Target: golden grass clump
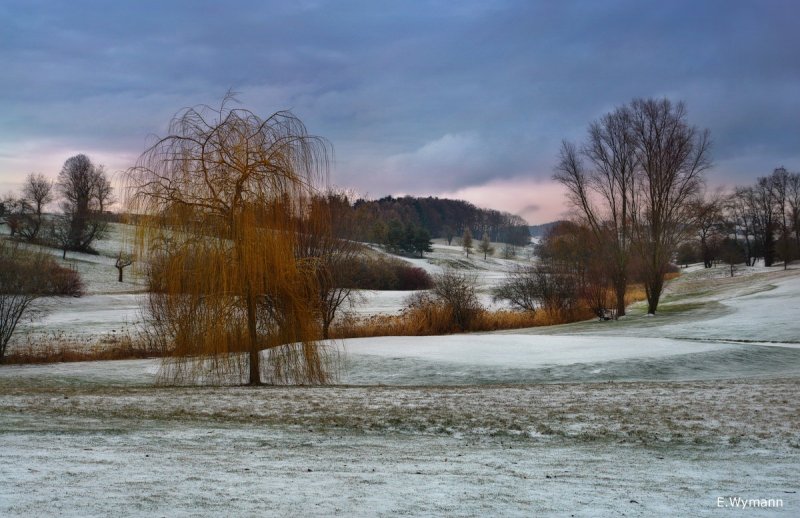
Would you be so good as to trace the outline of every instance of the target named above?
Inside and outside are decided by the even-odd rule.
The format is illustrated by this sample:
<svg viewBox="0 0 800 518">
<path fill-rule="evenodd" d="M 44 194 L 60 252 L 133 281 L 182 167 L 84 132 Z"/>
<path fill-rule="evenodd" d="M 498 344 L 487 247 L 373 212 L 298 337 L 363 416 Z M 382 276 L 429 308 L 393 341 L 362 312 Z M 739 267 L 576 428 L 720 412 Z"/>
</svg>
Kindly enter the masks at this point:
<svg viewBox="0 0 800 518">
<path fill-rule="evenodd" d="M 626 306 L 636 302 L 642 301 L 647 299 L 646 291 L 643 284 L 632 284 L 628 285 L 625 296 L 625 302 Z"/>
</svg>

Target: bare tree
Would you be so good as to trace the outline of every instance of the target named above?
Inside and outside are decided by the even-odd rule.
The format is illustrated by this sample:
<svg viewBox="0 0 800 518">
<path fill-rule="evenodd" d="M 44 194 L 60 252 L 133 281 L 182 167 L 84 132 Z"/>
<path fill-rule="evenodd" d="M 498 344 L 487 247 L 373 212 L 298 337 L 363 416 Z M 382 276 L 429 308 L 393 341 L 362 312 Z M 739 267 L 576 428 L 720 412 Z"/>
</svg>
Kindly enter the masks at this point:
<svg viewBox="0 0 800 518">
<path fill-rule="evenodd" d="M 737 265 L 745 261 L 745 251 L 740 242 L 735 239 L 725 238 L 722 242 L 720 248 L 720 255 L 723 262 L 729 266 L 730 276 L 734 277 Z"/>
<path fill-rule="evenodd" d="M 53 218 L 49 225 L 48 239 L 50 243 L 62 251 L 62 259 L 66 259 L 67 251 L 72 250 L 72 222 L 68 215 L 60 214 Z"/>
<path fill-rule="evenodd" d="M 26 215 L 20 233 L 24 238 L 30 241 L 37 239 L 43 223 L 43 211 L 45 206 L 49 203 L 53 201 L 53 182 L 40 174 L 30 173 L 26 178 L 22 193 L 23 198 L 27 204 L 31 209 L 30 213 Z"/>
<path fill-rule="evenodd" d="M 13 194 L 9 193 L 4 199 L 0 200 L 0 223 L 6 224 L 9 228 L 10 237 L 16 236 L 22 229 L 26 215 L 30 210 L 29 206 L 24 198 L 16 198 Z"/>
<path fill-rule="evenodd" d="M 514 306 L 524 311 L 535 313 L 541 302 L 540 284 L 537 280 L 538 272 L 536 267 L 532 266 L 519 266 L 507 274 L 506 280 L 492 291 L 494 301 L 505 300 Z"/>
<path fill-rule="evenodd" d="M 559 163 L 556 169 L 555 179 L 566 187 L 570 201 L 579 211 L 581 221 L 588 226 L 596 243 L 604 248 L 616 298 L 616 315 L 625 316 L 625 293 L 627 289 L 631 247 L 634 192 L 634 178 L 637 162 L 636 148 L 631 126 L 631 111 L 629 107 L 621 107 L 590 124 L 587 141 L 581 149 L 568 142 L 563 142 Z"/>
<path fill-rule="evenodd" d="M 97 210 L 101 215 L 108 209 L 109 205 L 113 204 L 116 200 L 113 193 L 113 188 L 110 180 L 106 174 L 104 165 L 100 165 L 96 167 L 94 182 L 94 195 L 97 205 Z"/>
<path fill-rule="evenodd" d="M 115 267 L 118 271 L 118 282 L 123 282 L 123 269 L 133 264 L 134 258 L 132 254 L 121 251 L 116 255 Z"/>
<path fill-rule="evenodd" d="M 788 269 L 788 265 L 793 259 L 793 246 L 791 235 L 790 213 L 791 181 L 791 174 L 783 167 L 779 167 L 774 170 L 770 181 L 772 192 L 772 197 L 775 204 L 776 220 L 775 225 L 778 235 L 778 239 L 776 245 L 776 250 L 780 256 L 784 265 L 784 269 Z"/>
<path fill-rule="evenodd" d="M 788 183 L 787 198 L 789 206 L 789 220 L 794 233 L 795 241 L 795 248 L 798 253 L 800 253 L 800 173 L 796 172 L 790 174 Z"/>
<path fill-rule="evenodd" d="M 775 191 L 773 187 L 773 180 L 771 176 L 757 178 L 756 184 L 746 191 L 748 196 L 747 201 L 754 219 L 756 234 L 759 238 L 761 253 L 766 267 L 770 267 L 774 264 L 776 257 L 776 251 L 775 234 L 777 223 L 775 196 Z"/>
<path fill-rule="evenodd" d="M 455 325 L 462 331 L 467 331 L 479 312 L 483 309 L 478 299 L 476 291 L 477 277 L 472 273 L 463 272 L 448 268 L 441 273 L 434 276 L 434 286 L 431 292 L 435 298 L 449 309 Z"/>
<path fill-rule="evenodd" d="M 205 106 L 183 110 L 171 121 L 170 134 L 154 143 L 129 172 L 130 211 L 140 214 L 136 254 L 151 261 L 153 291 L 148 308 L 159 330 L 175 358 L 166 366 L 172 381 L 218 381 L 246 378 L 251 385 L 262 384 L 262 374 L 272 383 L 326 383 L 330 375 L 324 349 L 316 341 L 319 336 L 319 293 L 318 276 L 319 260 L 296 255 L 303 230 L 316 227 L 305 223 L 317 184 L 327 173 L 328 144 L 323 139 L 309 135 L 301 121 L 289 112 L 279 112 L 263 119 L 248 110 L 228 108 L 233 99 L 228 95 L 218 110 Z"/>
<path fill-rule="evenodd" d="M 582 302 L 599 316 L 605 316 L 610 308 L 612 317 L 619 318 L 609 301 L 613 287 L 607 263 L 608 251 L 604 243 L 599 243 L 593 239 L 591 230 L 586 226 L 567 221 L 553 226 L 536 248 L 540 261 L 535 271 L 540 292 L 542 306 L 552 321 L 569 321 Z"/>
<path fill-rule="evenodd" d="M 97 239 L 102 238 L 108 225 L 102 218 L 102 211 L 111 194 L 111 188 L 102 166 L 95 166 L 86 155 L 80 154 L 67 159 L 59 175 L 56 186 L 63 200 L 61 206 L 63 215 L 69 222 L 69 238 L 68 249 L 83 252 L 92 252 L 91 244 Z"/>
<path fill-rule="evenodd" d="M 453 239 L 455 235 L 455 231 L 451 225 L 444 225 L 442 228 L 442 233 L 446 240 L 448 245 L 451 245 Z"/>
<path fill-rule="evenodd" d="M 5 223 L 5 218 L 10 211 L 10 207 L 14 198 L 10 193 L 4 197 L 0 199 L 0 223 Z"/>
<path fill-rule="evenodd" d="M 484 260 L 486 260 L 488 255 L 493 255 L 495 250 L 491 244 L 490 239 L 488 233 L 484 232 L 482 239 L 478 246 L 478 250 L 484 254 Z"/>
<path fill-rule="evenodd" d="M 648 304 L 648 313 L 652 314 L 656 312 L 664 284 L 664 276 L 672 256 L 688 230 L 687 221 L 691 221 L 688 202 L 702 189 L 703 174 L 710 166 L 710 132 L 688 125 L 685 105 L 681 102 L 674 104 L 666 99 L 636 99 L 630 105 L 630 126 L 636 151 L 637 171 L 635 177 L 633 224 L 635 243 L 642 260 L 642 272 Z"/>
<path fill-rule="evenodd" d="M 462 247 L 466 253 L 468 258 L 473 248 L 473 239 L 472 234 L 468 226 L 464 231 L 462 236 L 461 243 Z"/>
<path fill-rule="evenodd" d="M 692 218 L 691 225 L 694 230 L 695 236 L 700 246 L 700 251 L 705 268 L 711 268 L 719 250 L 720 241 L 724 236 L 724 227 L 723 208 L 724 198 L 719 191 L 710 195 L 701 194 L 689 201 L 689 211 Z"/>
<path fill-rule="evenodd" d="M 314 197 L 311 206 L 311 217 L 305 219 L 297 241 L 297 257 L 303 260 L 313 260 L 315 264 L 319 310 L 322 327 L 322 337 L 328 340 L 331 326 L 337 315 L 344 307 L 355 305 L 360 299 L 352 283 L 348 283 L 350 275 L 349 269 L 353 267 L 357 259 L 363 252 L 363 247 L 352 238 L 355 231 L 352 220 L 349 216 L 349 204 L 341 203 L 347 197 L 342 193 L 329 190 L 326 194 Z"/>
<path fill-rule="evenodd" d="M 741 240 L 744 245 L 745 262 L 747 266 L 753 266 L 757 254 L 758 226 L 754 211 L 753 196 L 753 190 L 749 187 L 737 187 L 733 193 L 728 198 L 724 206 L 724 213 L 727 220 L 727 224 L 731 229 L 734 236 L 738 241 L 741 234 Z"/>
</svg>

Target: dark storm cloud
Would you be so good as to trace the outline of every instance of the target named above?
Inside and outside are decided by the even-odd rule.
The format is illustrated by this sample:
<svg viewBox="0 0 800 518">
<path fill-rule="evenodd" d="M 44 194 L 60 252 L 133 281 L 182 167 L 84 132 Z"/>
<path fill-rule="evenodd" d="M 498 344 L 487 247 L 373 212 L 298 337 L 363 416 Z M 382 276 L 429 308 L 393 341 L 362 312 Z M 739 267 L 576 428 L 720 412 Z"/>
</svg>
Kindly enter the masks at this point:
<svg viewBox="0 0 800 518">
<path fill-rule="evenodd" d="M 549 178 L 561 138 L 581 139 L 588 122 L 634 97 L 663 96 L 687 101 L 691 123 L 711 129 L 720 179 L 742 182 L 779 164 L 800 170 L 800 99 L 798 5 L 794 2 L 525 2 L 259 2 L 11 2 L 0 5 L 0 15 L 6 26 L 0 36 L 0 58 L 5 72 L 0 87 L 0 173 L 4 180 L 36 168 L 31 157 L 45 149 L 61 162 L 69 151 L 95 150 L 120 169 L 130 164 L 149 133 L 162 133 L 170 116 L 182 106 L 216 102 L 232 87 L 244 105 L 262 114 L 291 107 L 314 132 L 327 137 L 336 147 L 335 183 L 373 194 L 450 192 L 500 179 Z"/>
</svg>

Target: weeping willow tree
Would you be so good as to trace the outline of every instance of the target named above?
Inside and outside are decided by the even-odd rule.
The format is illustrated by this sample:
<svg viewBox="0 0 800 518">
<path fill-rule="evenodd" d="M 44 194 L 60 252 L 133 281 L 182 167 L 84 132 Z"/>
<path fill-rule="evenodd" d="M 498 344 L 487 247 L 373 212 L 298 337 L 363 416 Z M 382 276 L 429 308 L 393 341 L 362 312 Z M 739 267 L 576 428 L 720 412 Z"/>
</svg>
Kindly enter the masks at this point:
<svg viewBox="0 0 800 518">
<path fill-rule="evenodd" d="M 325 140 L 309 135 L 301 121 L 288 112 L 278 112 L 263 120 L 248 110 L 227 108 L 231 99 L 227 96 L 218 110 L 204 105 L 179 112 L 170 124 L 169 135 L 156 141 L 127 173 L 129 210 L 137 216 L 136 255 L 148 259 L 150 291 L 146 306 L 150 335 L 171 352 L 163 370 L 172 382 L 222 382 L 233 379 L 255 385 L 263 383 L 326 383 L 330 376 L 328 352 L 315 341 L 320 334 L 318 293 L 319 257 L 298 254 L 303 234 L 310 228 L 323 233 L 329 226 L 323 221 L 308 222 L 320 212 L 309 211 L 309 203 L 327 173 L 328 147 Z"/>
</svg>

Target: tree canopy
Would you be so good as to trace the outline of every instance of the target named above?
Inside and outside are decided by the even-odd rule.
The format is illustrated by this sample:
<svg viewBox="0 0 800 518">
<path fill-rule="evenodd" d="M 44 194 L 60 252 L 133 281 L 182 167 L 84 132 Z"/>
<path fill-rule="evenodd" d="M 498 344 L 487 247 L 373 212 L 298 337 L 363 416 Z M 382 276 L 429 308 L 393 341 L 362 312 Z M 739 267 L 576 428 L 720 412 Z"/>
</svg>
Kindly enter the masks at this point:
<svg viewBox="0 0 800 518">
<path fill-rule="evenodd" d="M 169 126 L 169 135 L 156 141 L 128 173 L 129 207 L 139 222 L 135 245 L 137 257 L 148 259 L 151 291 L 147 309 L 154 327 L 152 336 L 162 339 L 174 356 L 165 372 L 172 381 L 222 382 L 232 379 L 251 383 L 325 383 L 329 378 L 324 351 L 315 341 L 319 335 L 317 286 L 318 258 L 300 256 L 302 232 L 325 231 L 325 222 L 308 222 L 314 213 L 308 208 L 317 186 L 326 178 L 329 148 L 325 140 L 308 134 L 304 124 L 290 112 L 277 112 L 264 119 L 248 110 L 228 108 L 233 99 L 226 97 L 219 109 L 203 106 L 187 109 L 176 115 Z"/>
</svg>

